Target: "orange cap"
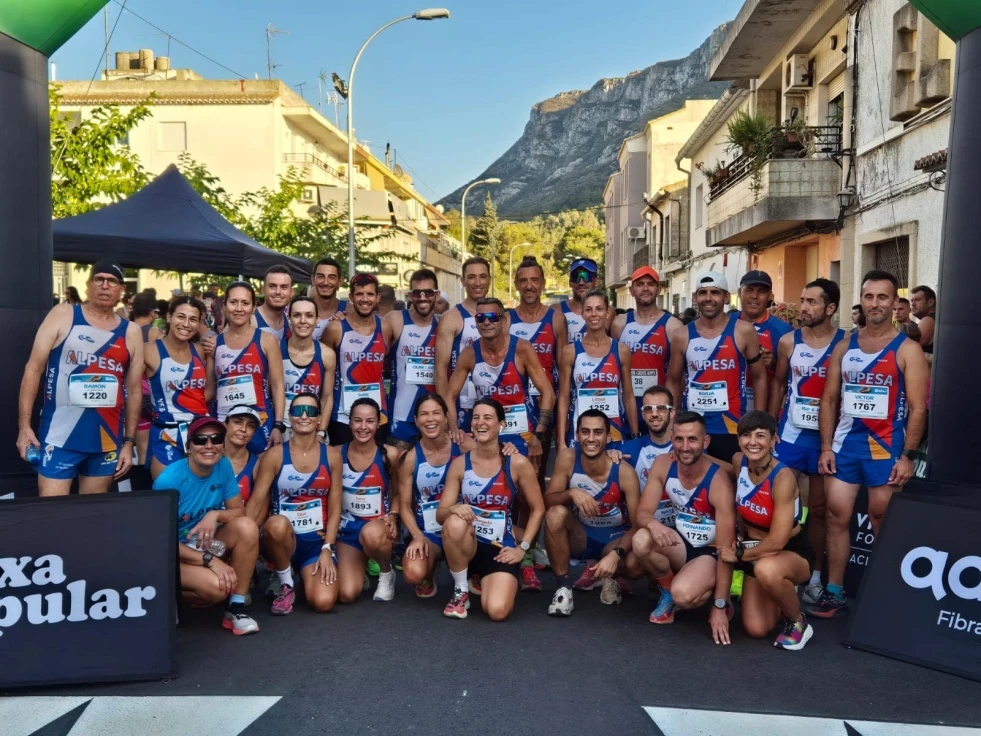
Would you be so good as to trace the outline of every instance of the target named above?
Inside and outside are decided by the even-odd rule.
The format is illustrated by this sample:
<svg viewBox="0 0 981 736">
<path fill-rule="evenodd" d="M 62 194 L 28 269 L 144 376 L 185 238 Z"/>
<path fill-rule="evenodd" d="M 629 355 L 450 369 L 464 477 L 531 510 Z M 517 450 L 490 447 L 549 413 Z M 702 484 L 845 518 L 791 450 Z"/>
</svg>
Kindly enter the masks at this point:
<svg viewBox="0 0 981 736">
<path fill-rule="evenodd" d="M 654 279 L 655 283 L 660 283 L 660 280 L 658 272 L 650 266 L 642 266 L 634 271 L 630 280 L 635 281 L 644 276 L 648 276 Z"/>
</svg>

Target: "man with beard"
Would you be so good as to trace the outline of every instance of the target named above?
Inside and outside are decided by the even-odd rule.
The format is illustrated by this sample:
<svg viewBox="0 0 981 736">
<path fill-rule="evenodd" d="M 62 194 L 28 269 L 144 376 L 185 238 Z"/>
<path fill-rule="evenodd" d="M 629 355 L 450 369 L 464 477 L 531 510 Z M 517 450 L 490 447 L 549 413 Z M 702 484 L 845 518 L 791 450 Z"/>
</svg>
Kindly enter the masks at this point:
<svg viewBox="0 0 981 736">
<path fill-rule="evenodd" d="M 911 318 L 911 303 L 909 299 L 903 298 L 899 298 L 893 312 L 893 320 L 896 325 L 899 326 L 906 324 L 913 324 L 913 320 Z"/>
<path fill-rule="evenodd" d="M 592 290 L 603 288 L 598 279 L 598 266 L 594 260 L 587 258 L 580 258 L 573 261 L 570 267 L 570 298 L 560 303 L 560 309 L 567 322 L 568 343 L 579 342 L 586 332 L 585 320 L 582 315 L 584 296 Z M 608 333 L 615 315 L 615 311 L 611 309 L 606 327 Z"/>
<path fill-rule="evenodd" d="M 478 300 L 486 296 L 490 283 L 490 269 L 487 259 L 474 256 L 464 261 L 461 279 L 466 295 L 464 301 L 441 317 L 437 331 L 435 378 L 436 392 L 446 397 L 450 378 L 463 349 L 472 344 L 479 336 L 474 316 Z M 473 406 L 477 397 L 472 381 L 468 378 L 459 394 L 456 405 L 457 425 L 465 432 L 469 432 Z"/>
<path fill-rule="evenodd" d="M 729 300 L 729 288 L 725 276 L 717 272 L 705 272 L 696 279 L 695 299 L 701 316 L 671 335 L 671 352 L 667 384 L 675 398 L 674 405 L 702 414 L 712 441 L 707 453 L 728 463 L 739 449 L 736 430 L 739 421 L 747 411 L 745 391 L 747 371 L 751 371 L 755 394 L 761 406 L 766 406 L 767 392 L 767 375 L 762 359 L 757 332 L 745 320 L 729 319 L 722 309 Z"/>
<path fill-rule="evenodd" d="M 437 322 L 434 313 L 435 300 L 438 294 L 436 273 L 428 269 L 421 269 L 411 275 L 408 296 L 411 309 L 390 312 L 384 319 L 392 326 L 393 334 L 397 336 L 392 349 L 393 376 L 390 400 L 392 424 L 388 442 L 402 451 L 409 449 L 418 438 L 419 434 L 415 423 L 414 410 L 417 401 L 423 396 L 435 391 L 435 359 Z"/>
<path fill-rule="evenodd" d="M 284 265 L 274 265 L 269 268 L 265 274 L 262 292 L 264 302 L 254 313 L 254 323 L 259 329 L 272 335 L 280 342 L 284 337 L 289 337 L 289 326 L 287 320 L 287 308 L 292 296 L 293 281 L 289 269 Z"/>
<path fill-rule="evenodd" d="M 695 609 L 712 600 L 709 622 L 716 643 L 729 644 L 728 624 L 734 612 L 729 597 L 733 565 L 716 558 L 715 548 L 732 547 L 735 540 L 735 493 L 729 476 L 703 454 L 710 442 L 703 416 L 693 412 L 682 412 L 676 416 L 672 433 L 673 455 L 662 455 L 655 462 L 638 506 L 632 548 L 642 566 L 661 587 L 661 598 L 649 618 L 655 624 L 673 624 L 675 609 Z M 674 511 L 674 523 L 661 523 L 655 515 L 664 500 L 670 503 Z"/>
<path fill-rule="evenodd" d="M 763 364 L 766 369 L 768 383 L 773 380 L 775 360 L 774 356 L 776 347 L 782 337 L 794 329 L 787 323 L 769 313 L 768 306 L 772 299 L 772 280 L 765 271 L 754 270 L 746 273 L 741 279 L 739 293 L 741 304 L 741 312 L 730 312 L 730 319 L 739 319 L 749 323 L 754 327 L 758 335 Z M 766 411 L 767 403 L 762 400 L 756 404 L 753 387 L 747 383 L 746 392 L 747 412 L 757 408 Z"/>
<path fill-rule="evenodd" d="M 659 276 L 656 270 L 649 266 L 644 266 L 635 270 L 631 278 L 630 292 L 635 301 L 636 307 L 634 311 L 618 316 L 614 319 L 610 333 L 612 338 L 628 345 L 632 353 L 631 366 L 631 378 L 638 414 L 641 414 L 641 404 L 645 391 L 650 387 L 661 384 L 666 378 L 670 352 L 669 336 L 682 325 L 680 321 L 658 307 L 656 301 L 659 291 Z"/>
<path fill-rule="evenodd" d="M 621 588 L 616 575 L 638 577 L 645 572 L 630 549 L 634 530 L 630 524 L 635 517 L 640 491 L 637 475 L 627 463 L 614 463 L 606 453 L 611 424 L 604 412 L 589 408 L 578 417 L 576 449 L 565 449 L 559 453 L 546 496 L 546 546 L 558 588 L 548 608 L 549 616 L 569 616 L 573 609 L 573 583 L 569 573 L 570 555 L 575 555 L 589 561 L 582 578 L 588 578 L 590 585 L 584 589 L 595 587 L 593 581 L 602 581 L 601 603 L 612 606 L 621 602 Z"/>
<path fill-rule="evenodd" d="M 341 275 L 340 264 L 333 258 L 325 257 L 315 263 L 313 273 L 313 288 L 312 295 L 317 306 L 319 319 L 312 335 L 313 340 L 318 341 L 329 323 L 333 320 L 343 318 L 348 308 L 348 301 L 339 299 L 336 295 L 341 282 Z"/>
<path fill-rule="evenodd" d="M 868 512 L 873 534 L 877 534 L 890 499 L 913 475 L 912 461 L 925 429 L 929 368 L 921 347 L 892 325 L 892 313 L 897 297 L 897 279 L 887 271 L 871 270 L 862 279 L 861 302 L 867 325 L 839 342 L 831 356 L 819 414 L 820 449 L 819 472 L 829 477 L 826 482 L 827 516 L 826 551 L 829 583 L 817 603 L 808 608 L 809 614 L 828 619 L 845 611 L 846 600 L 843 588 L 844 574 L 850 550 L 849 525 L 860 485 L 868 487 Z"/>
<path fill-rule="evenodd" d="M 640 414 L 649 431 L 646 435 L 629 441 L 621 447 L 622 456 L 630 462 L 638 476 L 642 490 L 645 486 L 652 466 L 657 457 L 672 450 L 671 438 L 669 433 L 675 412 L 671 393 L 665 386 L 655 385 L 646 389 L 641 399 Z"/>
<path fill-rule="evenodd" d="M 925 353 L 932 359 L 935 326 L 936 300 L 936 292 L 928 286 L 921 285 L 913 288 L 911 295 L 910 304 L 913 315 L 917 318 L 921 336 L 919 342 Z"/>
<path fill-rule="evenodd" d="M 778 435 L 779 441 L 773 454 L 799 477 L 804 472 L 808 477 L 806 504 L 808 509 L 807 529 L 815 554 L 814 570 L 804 594 L 804 601 L 816 604 L 823 589 L 821 582 L 825 548 L 826 508 L 823 476 L 818 471 L 821 442 L 818 426 L 819 410 L 833 350 L 845 335 L 845 331 L 835 327 L 832 321 L 841 295 L 838 285 L 832 281 L 821 278 L 806 284 L 800 299 L 800 315 L 802 327 L 782 337 L 779 342 L 769 404 L 769 414 L 779 418 Z"/>
<path fill-rule="evenodd" d="M 353 438 L 350 427 L 350 408 L 360 398 L 371 398 L 380 408 L 378 436 L 387 435 L 389 411 L 383 383 L 383 367 L 394 335 L 392 325 L 375 314 L 378 297 L 378 279 L 372 274 L 358 273 L 351 280 L 351 312 L 344 318 L 332 321 L 322 335 L 321 342 L 337 354 L 333 406 L 328 432 L 332 446 L 351 442 Z"/>
</svg>

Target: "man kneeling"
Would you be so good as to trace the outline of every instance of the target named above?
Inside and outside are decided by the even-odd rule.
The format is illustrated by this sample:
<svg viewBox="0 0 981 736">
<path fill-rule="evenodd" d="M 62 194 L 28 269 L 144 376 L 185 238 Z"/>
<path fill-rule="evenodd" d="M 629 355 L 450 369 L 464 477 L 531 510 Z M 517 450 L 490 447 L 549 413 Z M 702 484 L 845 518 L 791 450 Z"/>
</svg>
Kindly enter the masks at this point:
<svg viewBox="0 0 981 736">
<path fill-rule="evenodd" d="M 230 460 L 223 457 L 225 426 L 214 417 L 202 417 L 193 422 L 188 429 L 187 456 L 168 466 L 153 483 L 153 490 L 178 490 L 178 529 L 181 581 L 183 598 L 201 606 L 215 605 L 229 598 L 229 604 L 224 614 L 222 624 L 236 635 L 257 633 L 260 626 L 246 613 L 246 598 L 258 554 L 258 529 L 253 521 L 245 516 L 245 508 Z"/>
<path fill-rule="evenodd" d="M 596 409 L 588 409 L 578 417 L 576 431 L 577 449 L 563 449 L 558 456 L 546 496 L 546 546 L 552 569 L 559 585 L 548 609 L 550 615 L 569 616 L 573 609 L 573 588 L 588 590 L 602 581 L 601 602 L 610 605 L 621 603 L 621 586 L 616 576 L 640 577 L 645 571 L 631 551 L 632 530 L 630 521 L 635 518 L 640 491 L 636 471 L 627 463 L 614 463 L 606 453 L 611 424 L 608 416 Z M 569 571 L 571 553 L 593 562 L 574 587 Z"/>
</svg>

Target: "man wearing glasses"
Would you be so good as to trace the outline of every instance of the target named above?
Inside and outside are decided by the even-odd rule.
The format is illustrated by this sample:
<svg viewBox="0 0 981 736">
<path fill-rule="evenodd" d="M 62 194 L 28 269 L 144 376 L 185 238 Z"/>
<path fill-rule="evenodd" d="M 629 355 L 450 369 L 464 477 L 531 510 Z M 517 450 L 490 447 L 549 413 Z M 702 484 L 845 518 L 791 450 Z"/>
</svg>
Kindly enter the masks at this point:
<svg viewBox="0 0 981 736">
<path fill-rule="evenodd" d="M 598 278 L 598 266 L 594 260 L 587 258 L 581 258 L 573 261 L 570 267 L 570 298 L 561 302 L 560 308 L 567 321 L 567 334 L 569 343 L 580 342 L 586 331 L 586 326 L 582 314 L 584 296 L 592 290 L 602 288 Z M 616 310 L 610 310 L 607 328 L 609 333 Z"/>
<path fill-rule="evenodd" d="M 51 309 L 40 327 L 20 386 L 18 452 L 25 461 L 30 447 L 42 453 L 38 468 L 40 496 L 68 495 L 75 475 L 80 475 L 80 493 L 107 493 L 113 478 L 123 478 L 131 467 L 142 398 L 143 342 L 140 328 L 113 312 L 125 289 L 122 267 L 111 259 L 101 259 L 94 265 L 86 288 L 87 302 L 79 305 L 63 304 Z M 31 428 L 31 414 L 43 374 L 45 381 L 39 440 Z"/>
<path fill-rule="evenodd" d="M 415 424 L 414 407 L 419 398 L 435 390 L 436 320 L 434 311 L 436 300 L 439 294 L 437 276 L 430 269 L 420 269 L 410 276 L 409 309 L 390 312 L 385 318 L 391 325 L 396 336 L 391 353 L 393 365 L 391 404 L 392 427 L 387 441 L 401 451 L 408 450 L 418 438 L 418 431 Z"/>
<path fill-rule="evenodd" d="M 252 519 L 248 518 L 231 463 L 223 454 L 226 426 L 214 417 L 200 417 L 189 426 L 186 457 L 166 467 L 153 483 L 153 490 L 178 491 L 178 532 L 181 586 L 184 599 L 199 606 L 217 605 L 228 598 L 229 604 L 223 616 L 222 626 L 237 636 L 259 632 L 259 626 L 247 613 L 246 600 L 259 549 L 259 530 Z"/>
</svg>

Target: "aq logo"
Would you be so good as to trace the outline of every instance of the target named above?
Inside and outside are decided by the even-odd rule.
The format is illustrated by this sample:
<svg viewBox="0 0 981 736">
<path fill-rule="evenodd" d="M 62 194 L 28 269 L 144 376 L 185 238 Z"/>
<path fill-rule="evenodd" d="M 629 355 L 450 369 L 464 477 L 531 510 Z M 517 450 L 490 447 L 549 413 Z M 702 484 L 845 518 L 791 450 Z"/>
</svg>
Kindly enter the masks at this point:
<svg viewBox="0 0 981 736">
<path fill-rule="evenodd" d="M 949 553 L 921 545 L 907 553 L 901 564 L 901 574 L 905 583 L 911 587 L 919 589 L 930 589 L 938 602 L 947 596 L 948 591 L 961 599 L 969 601 L 981 601 L 981 557 L 972 555 L 963 557 L 957 560 L 947 569 Z"/>
</svg>

